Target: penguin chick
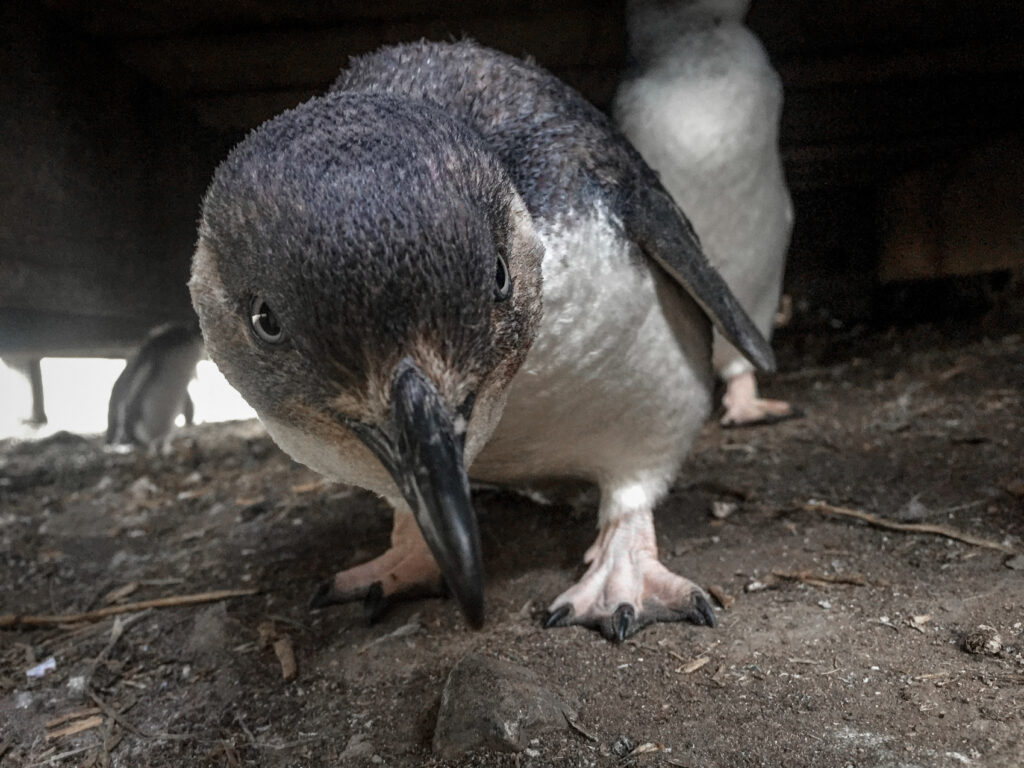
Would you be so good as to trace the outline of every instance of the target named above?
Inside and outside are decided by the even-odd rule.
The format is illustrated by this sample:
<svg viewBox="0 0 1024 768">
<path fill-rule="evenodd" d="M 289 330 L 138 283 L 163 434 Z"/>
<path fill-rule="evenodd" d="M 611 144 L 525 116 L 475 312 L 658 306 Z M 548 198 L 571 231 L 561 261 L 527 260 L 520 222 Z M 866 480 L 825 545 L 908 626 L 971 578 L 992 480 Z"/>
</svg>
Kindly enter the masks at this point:
<svg viewBox="0 0 1024 768">
<path fill-rule="evenodd" d="M 448 588 L 473 626 L 483 623 L 483 568 L 468 479 L 514 486 L 545 478 L 574 477 L 598 484 L 601 494 L 597 541 L 587 554 L 587 575 L 551 603 L 549 625 L 584 624 L 618 641 L 656 619 L 715 623 L 704 590 L 659 564 L 651 510 L 665 493 L 710 407 L 710 317 L 763 368 L 773 366 L 771 350 L 706 261 L 688 224 L 646 165 L 603 116 L 563 83 L 539 68 L 472 43 L 422 43 L 392 47 L 354 60 L 328 93 L 280 115 L 253 131 L 218 168 L 205 198 L 190 288 L 211 357 L 256 411 L 274 439 L 297 460 L 334 479 L 375 491 L 395 508 L 392 547 L 378 558 L 339 573 L 314 596 L 314 606 L 362 598 L 371 617 L 393 598 Z"/>
<path fill-rule="evenodd" d="M 743 0 L 633 0 L 626 5 L 631 66 L 614 99 L 615 120 L 693 223 L 710 262 L 718 269 L 764 336 L 769 339 L 777 307 L 794 215 L 777 145 L 782 96 L 781 82 L 758 39 L 741 23 L 750 2 Z M 732 426 L 772 422 L 800 414 L 789 403 L 759 398 L 753 368 L 738 349 L 716 333 L 713 360 L 716 373 L 725 382 L 723 426 Z"/>
<path fill-rule="evenodd" d="M 154 328 L 135 355 L 130 360 L 113 385 L 108 407 L 107 444 L 132 444 L 154 448 L 172 431 L 177 414 L 184 413 L 187 425 L 192 423 L 193 405 L 186 386 L 194 376 L 196 365 L 203 353 L 203 341 L 198 327 L 173 324 Z"/>
</svg>

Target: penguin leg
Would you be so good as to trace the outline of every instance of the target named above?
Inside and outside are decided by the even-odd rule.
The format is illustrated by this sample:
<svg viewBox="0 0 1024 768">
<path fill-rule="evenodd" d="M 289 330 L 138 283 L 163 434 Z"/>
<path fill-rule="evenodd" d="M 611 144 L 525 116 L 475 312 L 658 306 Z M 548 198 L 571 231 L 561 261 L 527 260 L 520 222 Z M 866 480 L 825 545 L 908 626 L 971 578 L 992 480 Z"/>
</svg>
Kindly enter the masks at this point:
<svg viewBox="0 0 1024 768">
<path fill-rule="evenodd" d="M 691 581 L 672 572 L 659 562 L 652 510 L 654 499 L 641 484 L 627 486 L 611 493 L 603 493 L 598 537 L 583 559 L 590 566 L 580 581 L 551 602 L 546 627 L 577 624 L 597 629 L 608 640 L 620 642 L 649 624 L 658 621 L 688 621 L 695 624 L 714 626 L 717 620 L 705 591 Z"/>
<path fill-rule="evenodd" d="M 192 426 L 194 423 L 194 415 L 195 411 L 194 402 L 186 391 L 183 403 L 182 410 L 186 426 Z"/>
<path fill-rule="evenodd" d="M 330 580 L 321 585 L 311 599 L 310 607 L 318 608 L 333 604 L 362 600 L 367 621 L 373 624 L 393 601 L 404 599 L 445 594 L 441 572 L 421 533 L 412 512 L 407 509 L 395 508 L 390 548 L 381 555 L 365 563 L 340 571 Z"/>
<path fill-rule="evenodd" d="M 719 423 L 724 427 L 730 427 L 763 425 L 801 416 L 801 412 L 789 403 L 784 401 L 759 398 L 756 378 L 753 370 L 747 369 L 725 378 L 726 390 L 721 400 L 726 410 Z"/>
</svg>

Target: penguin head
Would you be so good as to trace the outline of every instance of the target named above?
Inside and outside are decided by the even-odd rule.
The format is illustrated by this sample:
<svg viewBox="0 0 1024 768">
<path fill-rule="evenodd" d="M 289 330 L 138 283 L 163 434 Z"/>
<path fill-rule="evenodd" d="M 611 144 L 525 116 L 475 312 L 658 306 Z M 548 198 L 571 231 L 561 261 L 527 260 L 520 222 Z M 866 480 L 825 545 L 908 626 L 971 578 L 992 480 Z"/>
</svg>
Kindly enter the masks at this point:
<svg viewBox="0 0 1024 768">
<path fill-rule="evenodd" d="M 533 342 L 541 314 L 541 246 L 527 210 L 500 163 L 472 130 L 434 105 L 379 94 L 335 93 L 310 101 L 263 124 L 234 149 L 217 170 L 204 200 L 190 288 L 211 358 L 258 413 L 273 436 L 302 461 L 329 475 L 354 453 L 370 451 L 385 472 L 365 484 L 384 494 L 389 476 L 409 504 L 449 584 L 474 624 L 482 620 L 482 574 L 465 469 L 488 439 L 501 416 L 506 388 Z"/>
<path fill-rule="evenodd" d="M 657 61 L 668 55 L 687 53 L 686 48 L 693 45 L 692 40 L 681 44 L 679 36 L 694 29 L 706 30 L 710 25 L 716 26 L 723 22 L 742 23 L 751 4 L 750 0 L 626 0 L 626 22 L 629 54 L 632 65 L 641 64 Z M 688 55 L 695 56 L 702 55 L 699 49 Z"/>
</svg>

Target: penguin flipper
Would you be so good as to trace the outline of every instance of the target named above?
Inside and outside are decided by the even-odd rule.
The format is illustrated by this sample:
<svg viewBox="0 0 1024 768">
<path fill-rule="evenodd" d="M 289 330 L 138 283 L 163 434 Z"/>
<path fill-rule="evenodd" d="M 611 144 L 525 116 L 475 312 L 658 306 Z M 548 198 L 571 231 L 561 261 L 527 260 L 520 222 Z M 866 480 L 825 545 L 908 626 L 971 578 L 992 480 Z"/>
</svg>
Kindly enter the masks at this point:
<svg viewBox="0 0 1024 768">
<path fill-rule="evenodd" d="M 753 323 L 718 272 L 709 264 L 695 232 L 682 211 L 660 186 L 646 183 L 629 201 L 624 222 L 628 233 L 644 252 L 668 273 L 700 306 L 724 337 L 762 371 L 774 371 L 776 366 L 774 355 L 770 345 Z"/>
</svg>

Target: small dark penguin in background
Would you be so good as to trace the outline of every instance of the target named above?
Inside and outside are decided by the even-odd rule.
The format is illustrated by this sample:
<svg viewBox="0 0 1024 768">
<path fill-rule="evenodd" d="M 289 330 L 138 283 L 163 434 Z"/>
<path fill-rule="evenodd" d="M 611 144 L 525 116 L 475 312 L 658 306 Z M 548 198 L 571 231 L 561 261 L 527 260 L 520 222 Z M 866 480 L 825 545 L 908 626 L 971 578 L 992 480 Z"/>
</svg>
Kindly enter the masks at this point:
<svg viewBox="0 0 1024 768">
<path fill-rule="evenodd" d="M 373 490 L 395 508 L 391 549 L 371 561 L 339 573 L 314 597 L 314 605 L 364 598 L 372 612 L 394 597 L 449 589 L 474 627 L 483 622 L 483 565 L 468 479 L 514 485 L 549 478 L 581 478 L 601 489 L 597 539 L 586 555 L 589 571 L 551 604 L 548 624 L 596 626 L 607 638 L 621 640 L 654 620 L 716 621 L 704 590 L 659 563 L 652 510 L 667 491 L 711 406 L 711 321 L 762 368 L 773 366 L 771 350 L 707 262 L 685 218 L 632 147 L 579 94 L 536 66 L 469 43 L 398 45 L 354 60 L 329 92 L 275 118 L 253 131 L 218 168 L 204 201 L 190 287 L 210 356 L 256 411 L 274 439 L 293 457 L 331 478 Z"/>
<path fill-rule="evenodd" d="M 710 262 L 717 268 L 763 335 L 769 339 L 778 305 L 794 213 L 783 173 L 778 143 L 783 86 L 758 39 L 742 24 L 750 0 L 630 0 L 626 5 L 631 66 L 617 92 L 614 104 L 615 120 L 691 220 Z M 725 383 L 723 426 L 772 422 L 799 414 L 786 402 L 759 398 L 753 366 L 733 344 L 716 332 L 713 357 L 715 371 Z"/>
<path fill-rule="evenodd" d="M 170 434 L 178 415 L 184 413 L 186 424 L 192 424 L 193 404 L 187 390 L 188 383 L 194 376 L 196 366 L 204 351 L 202 336 L 197 326 L 172 324 L 153 329 L 136 354 L 131 358 L 113 386 L 108 407 L 107 445 L 130 444 L 155 448 Z"/>
</svg>

